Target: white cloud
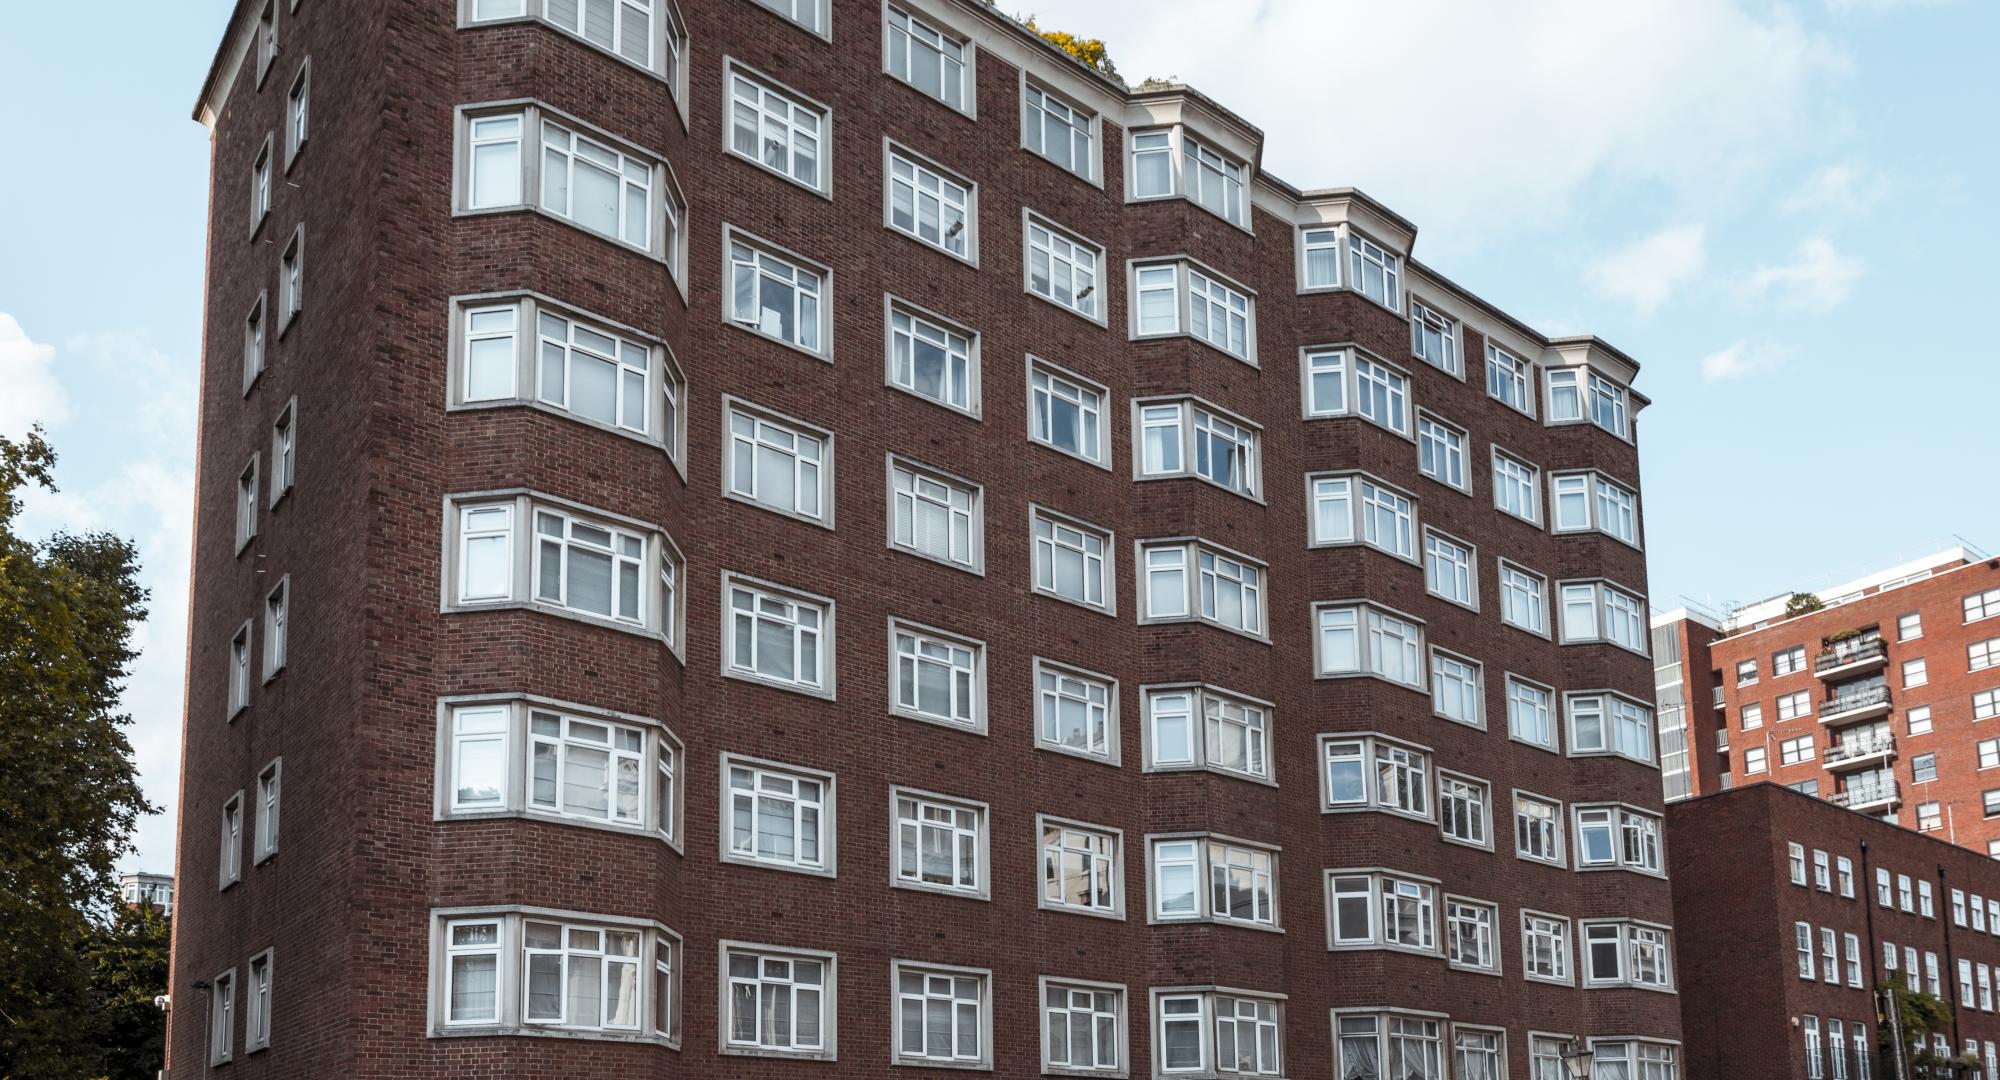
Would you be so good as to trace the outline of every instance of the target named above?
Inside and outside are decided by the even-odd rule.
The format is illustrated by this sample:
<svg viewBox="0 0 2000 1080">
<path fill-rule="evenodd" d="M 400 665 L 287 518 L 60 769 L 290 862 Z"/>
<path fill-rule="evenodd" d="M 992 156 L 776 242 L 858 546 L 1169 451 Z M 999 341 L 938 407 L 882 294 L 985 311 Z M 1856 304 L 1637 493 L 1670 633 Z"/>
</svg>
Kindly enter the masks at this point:
<svg viewBox="0 0 2000 1080">
<path fill-rule="evenodd" d="M 1864 214 L 1887 195 L 1887 184 L 1884 179 L 1850 163 L 1841 163 L 1821 168 L 1809 177 L 1780 203 L 1780 210 L 1789 214 L 1824 213 L 1845 216 Z"/>
<path fill-rule="evenodd" d="M 1824 314 L 1839 306 L 1848 296 L 1866 268 L 1861 258 L 1840 252 L 1831 241 L 1823 237 L 1813 237 L 1801 243 L 1787 263 L 1758 267 L 1745 280 L 1745 295 L 1755 302 L 1770 294 L 1781 309 L 1810 314 Z"/>
<path fill-rule="evenodd" d="M 51 428 L 66 421 L 70 414 L 68 397 L 55 372 L 53 346 L 32 341 L 15 317 L 0 311 L 0 388 L 0 437 L 21 438 L 35 422 Z"/>
<path fill-rule="evenodd" d="M 1779 366 L 1789 359 L 1793 350 L 1788 346 L 1776 343 L 1740 340 L 1703 358 L 1700 365 L 1702 378 L 1709 383 L 1739 378 Z"/>
<path fill-rule="evenodd" d="M 1356 184 L 1411 218 L 1447 246 L 1486 243 L 1561 217 L 1587 188 L 1595 200 L 1613 183 L 1655 184 L 1707 205 L 1726 199 L 1732 184 L 1816 129 L 1804 120 L 1824 106 L 1823 82 L 1846 69 L 1845 60 L 1788 7 L 1747 0 L 1576 0 L 1468 4 L 1453 0 L 1331 5 L 1322 0 L 1268 0 L 1236 7 L 1192 0 L 1042 0 L 1033 6 L 1042 25 L 1103 38 L 1128 79 L 1174 73 L 1266 132 L 1264 164 L 1300 188 Z"/>
<path fill-rule="evenodd" d="M 1650 315 L 1669 299 L 1676 290 L 1699 274 L 1706 262 L 1705 229 L 1700 225 L 1679 225 L 1665 228 L 1591 264 L 1585 271 L 1586 281 L 1600 294 L 1629 301 L 1642 315 Z"/>
</svg>

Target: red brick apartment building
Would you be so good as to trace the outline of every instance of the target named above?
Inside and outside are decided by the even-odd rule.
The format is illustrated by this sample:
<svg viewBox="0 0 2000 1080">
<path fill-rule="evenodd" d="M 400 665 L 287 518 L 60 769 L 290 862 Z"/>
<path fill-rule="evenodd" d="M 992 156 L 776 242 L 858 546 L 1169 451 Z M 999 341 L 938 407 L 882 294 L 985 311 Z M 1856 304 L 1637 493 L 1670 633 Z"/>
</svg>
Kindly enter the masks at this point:
<svg viewBox="0 0 2000 1080">
<path fill-rule="evenodd" d="M 1986 722 L 2000 717 L 2000 562 L 1956 548 L 1824 591 L 1825 609 L 1787 619 L 1784 596 L 1747 606 L 1722 623 L 1685 610 L 1661 615 L 1653 629 L 1668 800 L 1768 779 L 1992 855 L 2000 855 L 2000 725 Z M 1686 756 L 1673 753 L 1676 729 L 1685 729 Z"/>
<path fill-rule="evenodd" d="M 933 0 L 243 0 L 197 107 L 214 140 L 197 524 L 170 1055 L 173 1075 L 850 1077 L 961 1067 L 1010 1076 L 1554 1078 L 1573 1040 L 1610 1080 L 1674 1080 L 1681 1052 L 1645 618 L 1633 361 L 1595 338 L 1545 338 L 1414 260 L 1415 226 L 1353 189 L 1300 190 L 1260 170 L 1259 129 L 1186 86 L 1126 92 L 981 3 Z"/>
<path fill-rule="evenodd" d="M 1952 1074 L 1991 1080 L 2000 1074 L 2000 864 L 1976 853 L 1775 784 L 1760 783 L 1677 801 L 1668 807 L 1668 839 L 1685 1031 L 1684 1068 L 1688 1080 L 1892 1080 L 1921 1074 L 1911 1059 L 1899 1062 L 1879 1050 L 1877 993 L 1897 976 L 1952 1005 L 1952 1024 L 1920 1041 L 1930 1053 L 1947 1058 L 1974 1056 L 1978 1064 Z"/>
</svg>

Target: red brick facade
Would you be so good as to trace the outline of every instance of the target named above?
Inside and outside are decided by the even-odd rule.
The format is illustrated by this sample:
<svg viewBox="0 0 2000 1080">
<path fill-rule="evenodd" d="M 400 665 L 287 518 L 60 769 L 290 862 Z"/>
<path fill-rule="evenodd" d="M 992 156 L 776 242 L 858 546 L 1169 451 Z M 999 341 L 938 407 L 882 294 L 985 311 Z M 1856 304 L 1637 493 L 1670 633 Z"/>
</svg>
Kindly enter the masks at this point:
<svg viewBox="0 0 2000 1080">
<path fill-rule="evenodd" d="M 261 5 L 245 0 L 211 85 L 214 165 L 170 1063 L 177 1078 L 210 1071 L 209 981 L 272 947 L 271 1046 L 247 1050 L 241 994 L 226 1071 L 251 1076 L 880 1075 L 897 1040 L 890 965 L 902 961 L 979 969 L 995 1074 L 1042 1075 L 1043 977 L 1122 986 L 1121 1075 L 1156 1076 L 1163 1039 L 1148 997 L 1159 988 L 1234 988 L 1276 1003 L 1285 1076 L 1334 1074 L 1336 1009 L 1398 1009 L 1436 1027 L 1447 1060 L 1456 1034 L 1503 1029 L 1510 1076 L 1530 1077 L 1530 1033 L 1678 1045 L 1680 1000 L 1670 992 L 1581 985 L 1580 919 L 1674 925 L 1664 876 L 1576 869 L 1576 802 L 1661 813 L 1657 767 L 1618 756 L 1555 753 L 1508 738 L 1507 674 L 1553 689 L 1559 730 L 1567 691 L 1611 691 L 1650 704 L 1648 657 L 1607 643 L 1559 645 L 1556 583 L 1601 578 L 1645 595 L 1642 550 L 1599 532 L 1552 532 L 1549 473 L 1588 468 L 1638 492 L 1637 444 L 1589 423 L 1547 424 L 1489 396 L 1483 366 L 1489 339 L 1534 362 L 1538 417 L 1542 365 L 1633 375 L 1631 363 L 1594 339 L 1543 339 L 1412 261 L 1400 242 L 1402 287 L 1458 317 L 1461 378 L 1413 358 L 1409 318 L 1352 290 L 1302 291 L 1298 226 L 1324 213 L 1408 228 L 1364 197 L 1252 177 L 1246 230 L 1186 200 L 1126 201 L 1127 120 L 1177 114 L 1210 139 L 1256 141 L 1256 130 L 1189 91 L 1123 95 L 980 6 L 930 0 L 915 7 L 969 40 L 972 119 L 883 72 L 881 5 L 834 0 L 829 40 L 749 0 L 685 0 L 687 102 L 661 80 L 538 20 L 462 26 L 450 3 L 276 0 L 279 51 L 260 88 L 252 36 Z M 671 929 L 680 944 L 671 1040 L 529 1026 L 460 1032 L 441 1024 L 439 911 L 509 906 Z M 463 695 L 532 695 L 679 745 L 674 836 L 522 816 L 453 815 L 440 730 Z M 545 408 L 450 408 L 463 348 L 454 298 L 525 291 L 669 349 L 684 376 L 685 460 Z M 673 641 L 527 604 L 458 610 L 455 495 L 528 490 L 677 548 L 684 628 Z M 526 99 L 663 159 L 685 198 L 685 271 L 541 212 L 462 214 L 456 107 Z M 833 1063 L 724 1055 L 723 941 L 834 953 Z M 1482 728 L 1440 718 L 1429 693 L 1376 678 L 1318 678 L 1314 604 L 1357 599 L 1423 622 L 1425 643 L 1483 664 Z M 724 861 L 723 755 L 748 756 L 833 774 L 830 877 Z M 1277 849 L 1275 928 L 1151 919 L 1147 836 L 1208 832 Z M 828 697 L 727 677 L 724 574 L 742 575 L 833 600 Z M 723 496 L 727 397 L 833 433 L 830 529 Z M 1143 687 L 1204 683 L 1265 704 L 1267 779 L 1147 768 Z M 754 234 L 830 269 L 831 351 L 818 358 L 728 323 L 726 227 Z M 1251 498 L 1193 476 L 1136 482 L 1135 398 L 1192 394 L 1258 426 L 1261 482 Z M 1142 623 L 1138 540 L 1193 536 L 1256 561 L 1266 618 L 1254 635 L 1197 622 Z M 723 152 L 726 58 L 829 106 L 830 199 Z M 1254 365 L 1187 336 L 1133 341 L 1128 259 L 1188 255 L 1254 295 Z M 893 887 L 892 786 L 985 804 L 983 898 Z M 980 485 L 984 562 L 974 574 L 889 547 L 885 459 L 894 453 Z M 982 645 L 983 730 L 959 730 L 894 715 L 890 619 L 931 626 Z M 884 384 L 886 294 L 978 333 L 980 414 L 970 417 Z M 1387 869 L 1427 883 L 1435 904 L 1432 951 L 1330 950 L 1328 868 Z M 884 136 L 977 183 L 977 266 L 884 227 Z M 1321 735 L 1366 733 L 1426 748 L 1427 816 L 1325 812 Z M 1093 918 L 1039 907 L 1038 814 L 1120 831 L 1122 918 Z M 1308 474 L 1363 471 L 1415 497 L 1412 559 L 1365 546 L 1309 547 Z M 1349 341 L 1408 373 L 1406 434 L 1355 416 L 1304 420 L 1301 348 Z M 1037 659 L 1115 679 L 1117 765 L 1037 748 Z M 1034 506 L 1085 520 L 1108 532 L 1114 617 L 1035 592 L 1029 521 Z M 1030 441 L 1026 364 L 1032 354 L 1103 386 L 1108 469 Z M 1024 293 L 1024 207 L 1101 246 L 1099 325 Z M 1101 109 L 1093 184 L 1021 147 L 1022 66 Z M 246 394 L 241 362 L 244 312 L 277 282 L 279 248 L 301 222 L 308 240 L 304 305 Z M 216 889 L 220 807 L 283 758 L 283 842 L 259 863 L 245 823 L 240 882 Z M 297 482 L 239 554 L 231 515 L 239 474 L 297 398 Z M 310 57 L 312 130 L 255 234 L 246 218 L 252 164 L 270 131 L 283 146 L 285 89 Z M 289 576 L 288 662 L 229 716 L 230 639 L 252 617 L 261 671 L 266 594 Z M 1498 978 L 1446 962 L 1445 894 L 1495 905 Z M 1421 560 L 1427 526 L 1476 548 L 1476 612 L 1429 593 Z M 1440 838 L 1437 771 L 1489 783 L 1486 851 Z M 1523 980 L 1522 910 L 1566 917 L 1570 986 Z M 1563 804 L 1563 866 L 1517 858 L 1514 791 Z M 1419 474 L 1416 408 L 1465 430 L 1465 491 Z M 1500 558 L 1545 576 L 1546 637 L 1501 623 Z M 1539 466 L 1539 524 L 1494 509 L 1494 447 Z"/>
<path fill-rule="evenodd" d="M 1872 1056 L 1878 1044 L 1877 990 L 1918 964 L 1918 987 L 1951 1003 L 1954 1021 L 1941 1035 L 1953 1057 L 1977 1044 L 1981 1077 L 2000 1071 L 2000 1018 L 1994 1007 L 2000 976 L 2000 865 L 1977 854 L 1773 784 L 1758 784 L 1670 804 L 1668 836 L 1682 982 L 1682 1019 L 1687 1031 L 1702 1033 L 1687 1043 L 1686 1076 L 1691 1080 L 1884 1080 L 1898 1075 L 1892 1061 Z M 1836 1062 L 1830 1035 L 1833 1021 L 1840 1024 L 1845 1052 Z M 1812 945 L 1809 963 L 1798 950 L 1802 924 Z M 1818 1058 L 1808 1050 L 1807 1031 L 1819 1033 Z M 1824 954 L 1829 931 L 1837 962 L 1829 967 Z"/>
</svg>

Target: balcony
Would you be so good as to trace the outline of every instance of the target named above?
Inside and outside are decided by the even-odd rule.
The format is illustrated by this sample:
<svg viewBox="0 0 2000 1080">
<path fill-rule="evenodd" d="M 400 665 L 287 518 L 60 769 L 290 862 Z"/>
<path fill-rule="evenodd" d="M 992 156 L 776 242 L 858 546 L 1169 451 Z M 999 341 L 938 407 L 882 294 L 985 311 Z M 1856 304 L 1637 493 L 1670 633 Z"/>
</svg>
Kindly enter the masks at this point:
<svg viewBox="0 0 2000 1080">
<path fill-rule="evenodd" d="M 1895 753 L 1895 740 L 1892 735 L 1884 734 L 1879 736 L 1861 737 L 1844 739 L 1824 752 L 1823 764 L 1830 771 L 1839 771 L 1867 766 L 1885 764 Z"/>
<path fill-rule="evenodd" d="M 1729 749 L 1729 744 L 1728 731 L 1725 727 L 1717 730 L 1716 735 L 1716 746 L 1715 748 L 1718 753 L 1726 753 Z"/>
<path fill-rule="evenodd" d="M 1885 667 L 1887 662 L 1886 644 L 1879 636 L 1845 641 L 1823 650 L 1815 659 L 1814 669 L 1817 676 L 1823 678 L 1867 673 Z"/>
<path fill-rule="evenodd" d="M 1721 709 L 1725 708 L 1725 691 L 1723 687 L 1717 685 L 1713 692 L 1713 707 L 1717 709 Z"/>
<path fill-rule="evenodd" d="M 1819 720 L 1823 725 L 1842 724 L 1886 715 L 1891 707 L 1889 688 L 1885 684 L 1823 700 L 1819 706 Z"/>
<path fill-rule="evenodd" d="M 1828 802 L 1854 810 L 1861 811 L 1879 810 L 1898 804 L 1900 800 L 1899 787 L 1895 780 L 1851 787 L 1835 793 L 1828 798 Z"/>
</svg>

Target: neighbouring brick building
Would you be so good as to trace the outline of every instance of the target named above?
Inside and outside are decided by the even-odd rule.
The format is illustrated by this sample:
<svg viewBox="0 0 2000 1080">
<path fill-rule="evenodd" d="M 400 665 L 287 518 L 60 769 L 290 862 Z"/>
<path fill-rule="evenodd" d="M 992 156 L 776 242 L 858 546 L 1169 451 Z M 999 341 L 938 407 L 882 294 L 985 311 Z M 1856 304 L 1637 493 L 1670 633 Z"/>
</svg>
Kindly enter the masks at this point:
<svg viewBox="0 0 2000 1080">
<path fill-rule="evenodd" d="M 1987 854 L 2000 854 L 2000 725 L 1986 723 L 2000 717 L 2000 562 L 1958 547 L 1823 591 L 1825 609 L 1785 618 L 1786 596 L 1746 606 L 1720 622 L 1683 609 L 1656 618 L 1654 636 L 1662 736 L 1677 725 L 1673 707 L 1680 706 L 1691 754 L 1683 768 L 1663 749 L 1668 800 L 1766 779 L 1892 820 Z M 1672 637 L 1677 657 L 1670 661 L 1660 642 Z"/>
<path fill-rule="evenodd" d="M 213 164 L 170 1068 L 185 1076 L 879 1076 L 888 1064 L 1042 1076 L 1556 1077 L 1572 1039 L 1594 1051 L 1603 1080 L 1675 1080 L 1681 1050 L 1644 603 L 1633 361 L 1594 337 L 1545 338 L 1414 260 L 1415 226 L 1353 189 L 1300 190 L 1262 171 L 1259 129 L 1186 86 L 1124 90 L 980 2 L 854 0 L 242 0 L 200 98 Z"/>
<path fill-rule="evenodd" d="M 1677 932 L 1683 1026 L 1691 1034 L 1684 1056 L 1688 1080 L 1896 1080 L 1898 1064 L 1879 1050 L 1877 993 L 1896 977 L 1951 1004 L 1952 1024 L 1921 1042 L 1937 1057 L 1979 1059 L 1970 1076 L 2000 1077 L 2000 1021 L 1994 997 L 2000 990 L 2000 862 L 1776 784 L 1761 783 L 1669 804 L 1667 837 Z"/>
</svg>

